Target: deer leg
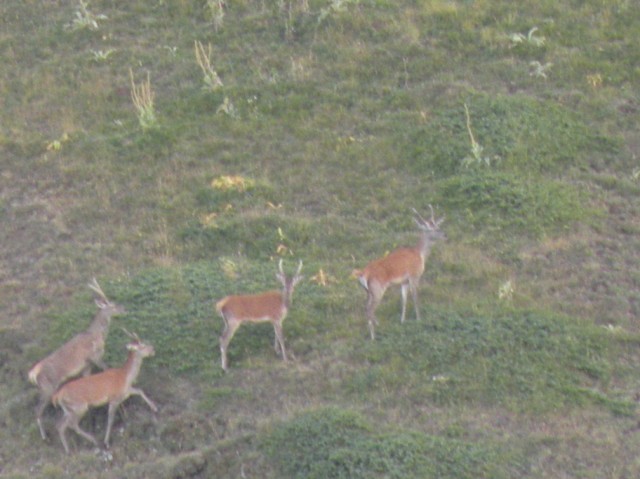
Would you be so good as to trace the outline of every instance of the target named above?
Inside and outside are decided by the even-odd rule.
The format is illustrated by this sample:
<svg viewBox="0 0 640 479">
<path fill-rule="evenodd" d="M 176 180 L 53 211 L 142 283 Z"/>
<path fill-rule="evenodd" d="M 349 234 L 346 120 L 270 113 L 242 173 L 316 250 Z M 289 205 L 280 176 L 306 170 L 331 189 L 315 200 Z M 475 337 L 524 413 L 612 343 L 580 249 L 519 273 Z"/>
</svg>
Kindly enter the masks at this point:
<svg viewBox="0 0 640 479">
<path fill-rule="evenodd" d="M 65 413 L 58 423 L 57 427 L 60 438 L 66 453 L 69 454 L 69 448 L 65 436 L 66 430 L 69 424 L 70 417 Z"/>
<path fill-rule="evenodd" d="M 138 388 L 131 388 L 130 391 L 130 395 L 136 395 L 141 397 L 147 404 L 153 412 L 157 412 L 159 410 L 158 409 L 155 403 L 148 398 L 144 392 L 144 391 Z"/>
<path fill-rule="evenodd" d="M 89 441 L 92 442 L 93 445 L 97 447 L 98 443 L 94 436 L 87 432 L 82 429 L 79 425 L 79 418 L 75 420 L 74 420 L 71 426 L 77 433 Z"/>
<path fill-rule="evenodd" d="M 80 428 L 79 423 L 86 410 L 86 409 L 79 411 L 74 411 L 67 409 L 63 405 L 64 415 L 58 425 L 58 431 L 65 450 L 68 455 L 69 449 L 65 436 L 66 430 L 69 426 L 78 433 L 78 434 L 94 444 L 96 447 L 98 444 L 94 436 Z"/>
<path fill-rule="evenodd" d="M 375 340 L 375 325 L 377 325 L 377 320 L 375 317 L 375 311 L 378 306 L 384 291 L 383 289 L 382 291 L 378 288 L 372 288 L 372 284 L 367 291 L 368 293 L 366 307 L 366 312 L 371 339 L 371 340 Z"/>
<path fill-rule="evenodd" d="M 276 326 L 274 322 L 274 348 L 277 355 L 281 355 L 282 353 L 282 349 L 279 342 L 278 335 L 276 331 Z"/>
<path fill-rule="evenodd" d="M 107 449 L 110 447 L 109 440 L 110 442 L 110 435 L 116 411 L 120 403 L 110 402 L 108 408 L 108 414 L 107 427 L 105 436 L 104 443 Z"/>
<path fill-rule="evenodd" d="M 404 323 L 405 318 L 406 314 L 407 296 L 408 294 L 407 289 L 409 288 L 409 284 L 405 282 L 401 286 L 402 309 L 401 314 L 401 323 Z"/>
<path fill-rule="evenodd" d="M 36 414 L 37 422 L 40 432 L 42 439 L 45 440 L 47 439 L 46 433 L 42 421 L 42 417 L 47 406 L 50 400 L 50 396 L 42 395 L 41 393 L 38 404 L 36 407 Z"/>
<path fill-rule="evenodd" d="M 226 372 L 228 367 L 227 352 L 228 346 L 240 323 L 236 322 L 229 322 L 225 317 L 225 326 L 222 334 L 219 339 L 220 344 L 221 360 L 222 369 Z"/>
<path fill-rule="evenodd" d="M 275 345 L 279 345 L 283 361 L 287 361 L 284 343 L 284 338 L 283 334 L 282 325 L 279 321 L 274 321 L 273 326 L 274 324 L 275 338 Z M 276 351 L 278 354 L 278 349 L 276 346 Z"/>
<path fill-rule="evenodd" d="M 418 293 L 417 291 L 418 285 L 416 281 L 410 281 L 409 284 L 409 288 L 411 292 L 414 304 L 416 316 L 416 321 L 420 321 L 419 307 L 418 302 Z"/>
</svg>

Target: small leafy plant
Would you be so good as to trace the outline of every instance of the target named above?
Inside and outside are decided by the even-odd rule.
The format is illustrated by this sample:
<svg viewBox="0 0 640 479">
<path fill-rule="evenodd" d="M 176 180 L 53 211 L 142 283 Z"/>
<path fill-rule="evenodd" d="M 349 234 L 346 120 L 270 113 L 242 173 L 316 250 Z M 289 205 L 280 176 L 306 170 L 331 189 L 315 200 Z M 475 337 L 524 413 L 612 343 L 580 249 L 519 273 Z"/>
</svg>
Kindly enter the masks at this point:
<svg viewBox="0 0 640 479">
<path fill-rule="evenodd" d="M 529 45 L 536 47 L 542 47 L 545 43 L 546 40 L 545 37 L 534 35 L 538 31 L 538 27 L 534 26 L 529 31 L 526 36 L 520 33 L 513 33 L 509 34 L 509 39 L 511 42 L 511 46 L 513 47 L 524 44 Z"/>
<path fill-rule="evenodd" d="M 230 190 L 241 192 L 251 189 L 255 186 L 255 180 L 241 176 L 235 175 L 230 176 L 228 175 L 225 175 L 214 178 L 211 183 L 211 187 L 215 189 L 227 191 Z"/>
<path fill-rule="evenodd" d="M 326 8 L 322 8 L 318 17 L 317 23 L 320 24 L 322 23 L 332 14 L 346 11 L 350 4 L 355 4 L 359 3 L 359 0 L 331 0 Z"/>
<path fill-rule="evenodd" d="M 209 18 L 213 25 L 216 32 L 221 28 L 222 28 L 225 14 L 224 9 L 224 0 L 206 0 L 206 7 Z"/>
<path fill-rule="evenodd" d="M 106 15 L 93 13 L 88 10 L 88 4 L 82 0 L 79 0 L 79 5 L 75 13 L 75 18 L 66 27 L 66 28 L 74 31 L 83 29 L 98 30 L 99 26 L 98 21 L 109 19 Z"/>
<path fill-rule="evenodd" d="M 218 114 L 222 113 L 232 118 L 238 118 L 239 114 L 235 106 L 228 96 L 225 96 L 223 101 L 221 105 L 217 108 L 216 113 Z"/>
<path fill-rule="evenodd" d="M 529 63 L 530 70 L 529 75 L 538 78 L 542 78 L 547 79 L 547 73 L 553 65 L 552 63 L 547 63 L 543 64 L 538 61 L 533 61 Z"/>
<path fill-rule="evenodd" d="M 103 62 L 107 61 L 110 56 L 117 50 L 114 49 L 109 49 L 105 51 L 103 50 L 92 50 L 90 51 L 92 55 L 92 60 L 99 63 L 99 62 Z"/>
<path fill-rule="evenodd" d="M 513 284 L 511 280 L 508 280 L 500 285 L 498 292 L 498 298 L 503 301 L 507 301 L 508 302 L 512 300 L 515 290 Z"/>
</svg>

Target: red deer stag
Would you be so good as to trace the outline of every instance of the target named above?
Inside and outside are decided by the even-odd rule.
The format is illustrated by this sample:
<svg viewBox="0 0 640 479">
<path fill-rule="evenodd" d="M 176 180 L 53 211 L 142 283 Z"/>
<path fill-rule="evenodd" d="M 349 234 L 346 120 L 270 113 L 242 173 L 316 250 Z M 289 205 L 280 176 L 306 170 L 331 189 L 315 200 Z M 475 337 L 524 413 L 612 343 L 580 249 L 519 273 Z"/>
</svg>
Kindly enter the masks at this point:
<svg viewBox="0 0 640 479">
<path fill-rule="evenodd" d="M 66 453 L 70 453 L 65 435 L 66 429 L 70 427 L 83 437 L 98 447 L 98 444 L 94 436 L 80 428 L 79 422 L 90 408 L 108 404 L 108 418 L 104 444 L 108 449 L 111 430 L 116 410 L 120 404 L 133 395 L 139 395 L 155 413 L 158 409 L 156 405 L 150 400 L 142 390 L 133 386 L 139 373 L 143 359 L 155 354 L 153 346 L 142 342 L 137 336 L 128 333 L 135 339 L 126 346 L 129 352 L 127 360 L 122 367 L 108 369 L 96 374 L 75 379 L 62 386 L 52 397 L 52 403 L 62 408 L 64 413 L 57 426 L 58 431 Z"/>
<path fill-rule="evenodd" d="M 366 312 L 371 339 L 375 339 L 375 327 L 377 323 L 375 312 L 387 288 L 393 285 L 401 285 L 402 304 L 401 323 L 405 320 L 407 297 L 408 290 L 412 295 L 417 319 L 419 320 L 419 313 L 417 287 L 425 268 L 425 263 L 435 242 L 442 239 L 446 239 L 446 235 L 439 228 L 445 217 L 436 220 L 432 206 L 428 205 L 431 211 L 431 220 L 426 220 L 414 209 L 415 216 L 414 220 L 421 232 L 420 240 L 416 246 L 399 248 L 393 251 L 386 256 L 372 261 L 363 270 L 354 270 L 353 273 L 367 293 Z"/>
<path fill-rule="evenodd" d="M 282 323 L 286 316 L 289 309 L 294 288 L 303 278 L 300 274 L 303 264 L 300 260 L 296 273 L 289 279 L 283 271 L 281 258 L 278 267 L 277 278 L 283 285 L 282 291 L 271 291 L 259 294 L 249 295 L 234 295 L 225 297 L 216 303 L 216 311 L 221 315 L 224 321 L 224 328 L 219 340 L 221 355 L 222 369 L 227 372 L 227 348 L 234 334 L 241 324 L 246 323 L 271 322 L 274 326 L 275 334 L 274 347 L 277 353 L 281 353 L 283 360 L 287 361 L 282 328 Z"/>
<path fill-rule="evenodd" d="M 54 392 L 65 382 L 75 377 L 88 374 L 93 364 L 104 370 L 106 366 L 102 360 L 104 352 L 106 336 L 107 336 L 112 316 L 126 312 L 123 306 L 110 302 L 94 278 L 88 286 L 97 294 L 95 301 L 99 309 L 93 321 L 87 330 L 76 335 L 59 348 L 33 366 L 27 375 L 30 381 L 40 389 L 40 396 L 36 411 L 37 421 L 42 438 L 46 440 L 46 434 L 42 422 L 42 416 Z"/>
</svg>

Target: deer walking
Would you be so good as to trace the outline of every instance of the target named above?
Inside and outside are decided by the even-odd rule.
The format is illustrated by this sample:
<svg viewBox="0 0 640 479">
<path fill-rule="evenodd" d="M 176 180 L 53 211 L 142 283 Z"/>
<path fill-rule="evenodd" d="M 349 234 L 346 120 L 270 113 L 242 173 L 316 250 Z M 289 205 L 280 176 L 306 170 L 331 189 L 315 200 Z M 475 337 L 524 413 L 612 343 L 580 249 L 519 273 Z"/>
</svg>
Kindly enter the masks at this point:
<svg viewBox="0 0 640 479">
<path fill-rule="evenodd" d="M 132 395 L 139 395 L 155 413 L 158 407 L 150 400 L 142 390 L 133 386 L 139 373 L 143 359 L 154 355 L 155 351 L 152 345 L 144 343 L 135 335 L 130 335 L 135 339 L 127 345 L 128 357 L 123 366 L 119 368 L 112 368 L 96 374 L 75 379 L 62 386 L 52 397 L 52 403 L 62 408 L 64 413 L 57 426 L 58 431 L 66 453 L 69 454 L 69 447 L 65 436 L 66 430 L 70 427 L 83 437 L 98 447 L 98 444 L 94 436 L 80 428 L 79 422 L 90 408 L 108 404 L 108 414 L 107 427 L 104 442 L 105 446 L 109 448 L 110 435 L 115 413 L 119 405 Z"/>
<path fill-rule="evenodd" d="M 226 372 L 228 367 L 227 356 L 228 346 L 237 329 L 244 323 L 272 322 L 275 333 L 274 347 L 277 354 L 281 353 L 283 360 L 287 360 L 285 349 L 282 323 L 286 316 L 289 309 L 294 288 L 303 278 L 300 274 L 303 264 L 301 260 L 295 273 L 292 277 L 287 277 L 282 268 L 282 259 L 280 259 L 276 276 L 283 286 L 282 291 L 271 291 L 259 294 L 247 295 L 235 295 L 227 296 L 216 303 L 216 311 L 221 315 L 224 321 L 224 329 L 219 339 L 221 355 L 222 369 Z"/>
<path fill-rule="evenodd" d="M 413 208 L 415 216 L 414 220 L 421 233 L 420 239 L 415 247 L 404 247 L 396 249 L 384 257 L 371 261 L 363 270 L 354 270 L 353 274 L 367 293 L 366 308 L 366 313 L 371 340 L 375 340 L 375 326 L 377 322 L 375 312 L 387 288 L 393 285 L 400 285 L 401 289 L 402 302 L 401 323 L 405 320 L 408 291 L 411 292 L 417 320 L 419 320 L 418 294 L 417 290 L 419 282 L 425 268 L 425 262 L 429 255 L 432 247 L 436 241 L 446 239 L 446 235 L 439 228 L 445 217 L 435 220 L 433 208 L 429 205 L 431 212 L 431 220 L 426 220 Z"/>
<path fill-rule="evenodd" d="M 97 295 L 95 301 L 99 309 L 88 329 L 76 335 L 59 348 L 37 363 L 31 368 L 28 374 L 28 380 L 39 388 L 40 396 L 36 411 L 37 422 L 42 438 L 46 440 L 46 434 L 42 422 L 42 416 L 54 392 L 65 382 L 75 377 L 88 374 L 93 363 L 101 369 L 107 368 L 102 359 L 104 354 L 105 342 L 112 316 L 126 312 L 125 308 L 117 304 L 110 302 L 95 279 L 88 285 Z"/>
</svg>

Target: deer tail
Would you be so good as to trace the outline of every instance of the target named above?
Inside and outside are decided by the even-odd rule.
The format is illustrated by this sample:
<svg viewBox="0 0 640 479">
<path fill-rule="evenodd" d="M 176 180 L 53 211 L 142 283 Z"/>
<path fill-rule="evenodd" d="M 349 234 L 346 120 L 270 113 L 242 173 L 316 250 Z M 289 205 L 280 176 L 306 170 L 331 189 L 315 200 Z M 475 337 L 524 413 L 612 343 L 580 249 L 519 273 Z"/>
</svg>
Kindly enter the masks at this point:
<svg viewBox="0 0 640 479">
<path fill-rule="evenodd" d="M 38 386 L 38 380 L 40 373 L 42 369 L 42 364 L 43 363 L 39 362 L 33 366 L 28 373 L 28 378 L 31 383 L 37 386 Z"/>
<path fill-rule="evenodd" d="M 217 312 L 222 315 L 224 316 L 222 313 L 222 311 L 224 307 L 227 303 L 229 299 L 229 297 L 225 297 L 216 303 L 215 307 Z"/>
</svg>

